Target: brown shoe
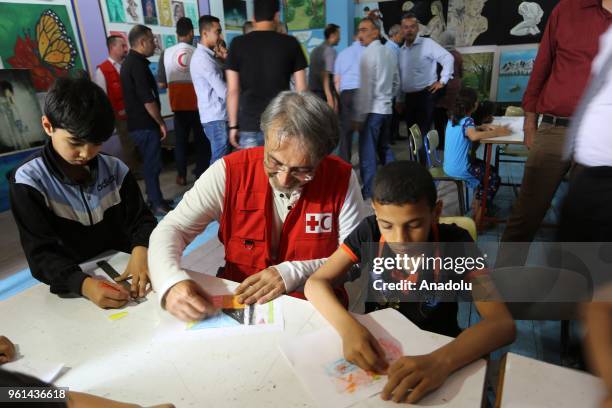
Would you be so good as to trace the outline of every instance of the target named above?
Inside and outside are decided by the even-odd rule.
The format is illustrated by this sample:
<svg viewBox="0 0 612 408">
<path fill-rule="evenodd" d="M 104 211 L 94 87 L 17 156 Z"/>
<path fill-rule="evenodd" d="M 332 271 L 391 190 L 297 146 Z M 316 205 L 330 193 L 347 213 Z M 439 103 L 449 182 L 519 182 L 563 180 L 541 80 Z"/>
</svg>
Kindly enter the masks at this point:
<svg viewBox="0 0 612 408">
<path fill-rule="evenodd" d="M 186 183 L 186 178 L 182 176 L 177 176 L 176 179 L 176 183 L 177 185 L 186 186 L 187 182 Z"/>
</svg>

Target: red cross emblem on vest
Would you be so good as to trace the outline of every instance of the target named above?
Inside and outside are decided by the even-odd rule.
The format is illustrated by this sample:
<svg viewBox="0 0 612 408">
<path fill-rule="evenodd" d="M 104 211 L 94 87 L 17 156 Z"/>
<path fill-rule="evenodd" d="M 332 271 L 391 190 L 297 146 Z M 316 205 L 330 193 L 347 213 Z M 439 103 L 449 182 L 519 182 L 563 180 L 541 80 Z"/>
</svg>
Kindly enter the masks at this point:
<svg viewBox="0 0 612 408">
<path fill-rule="evenodd" d="M 332 232 L 332 213 L 306 213 L 306 225 L 305 229 L 306 233 L 325 233 Z"/>
</svg>

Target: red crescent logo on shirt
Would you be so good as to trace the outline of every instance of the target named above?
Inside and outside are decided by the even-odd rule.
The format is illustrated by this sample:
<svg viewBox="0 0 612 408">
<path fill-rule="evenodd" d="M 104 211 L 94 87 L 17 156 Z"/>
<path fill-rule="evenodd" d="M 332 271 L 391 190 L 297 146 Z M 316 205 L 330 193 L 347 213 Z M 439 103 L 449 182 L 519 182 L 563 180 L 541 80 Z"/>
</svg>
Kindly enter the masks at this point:
<svg viewBox="0 0 612 408">
<path fill-rule="evenodd" d="M 178 66 L 184 70 L 186 70 L 188 67 L 187 61 L 189 56 L 187 52 L 182 52 L 177 55 L 177 62 Z"/>
</svg>

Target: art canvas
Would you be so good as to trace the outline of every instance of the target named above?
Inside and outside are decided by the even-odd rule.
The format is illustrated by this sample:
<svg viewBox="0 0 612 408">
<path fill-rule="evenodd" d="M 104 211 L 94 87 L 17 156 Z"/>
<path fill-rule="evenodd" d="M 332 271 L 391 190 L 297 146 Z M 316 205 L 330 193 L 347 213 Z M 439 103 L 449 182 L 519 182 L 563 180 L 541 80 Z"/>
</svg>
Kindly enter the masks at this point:
<svg viewBox="0 0 612 408">
<path fill-rule="evenodd" d="M 243 25 L 247 20 L 247 6 L 245 0 L 223 0 L 225 28 L 226 31 L 231 30 L 237 31 L 241 31 Z"/>
<path fill-rule="evenodd" d="M 468 53 L 460 50 L 463 60 L 463 75 L 462 82 L 463 86 L 469 87 L 478 91 L 479 96 L 479 100 L 492 100 L 491 87 L 493 79 L 494 68 L 495 52 L 474 52 Z"/>
<path fill-rule="evenodd" d="M 532 71 L 537 53 L 537 47 L 521 49 L 508 49 L 500 51 L 500 56 L 498 80 L 497 101 L 502 102 L 521 102 Z"/>
<path fill-rule="evenodd" d="M 172 1 L 171 5 L 172 11 L 172 16 L 174 24 L 175 25 L 180 18 L 185 17 L 186 17 L 184 5 L 182 1 Z M 192 21 L 192 23 L 196 23 L 197 25 L 197 21 Z"/>
<path fill-rule="evenodd" d="M 489 26 L 494 23 L 483 13 L 486 4 L 493 9 L 494 5 L 494 0 L 457 0 L 449 0 L 448 15 L 448 29 L 455 33 L 456 41 L 456 46 L 461 47 L 478 44 L 477 39 L 483 34 L 489 30 Z"/>
<path fill-rule="evenodd" d="M 325 10 L 326 7 L 325 0 L 281 0 L 285 16 L 285 21 L 287 24 L 289 30 L 300 30 L 323 29 L 326 23 Z"/>
<path fill-rule="evenodd" d="M 437 41 L 440 37 L 441 33 L 445 31 L 447 27 L 447 20 L 448 0 L 413 0 L 409 1 L 401 0 L 395 0 L 395 1 L 379 2 L 376 7 L 369 3 L 356 4 L 356 8 L 360 9 L 363 16 L 369 15 L 370 17 L 381 18 L 384 24 L 385 37 L 391 27 L 396 24 L 400 24 L 401 16 L 405 13 L 412 13 L 416 15 L 420 22 L 420 26 L 419 31 L 421 35 L 429 37 Z M 369 8 L 369 13 L 365 10 Z M 377 14 L 375 9 L 378 9 Z"/>
<path fill-rule="evenodd" d="M 162 51 L 164 47 L 164 45 L 161 34 L 154 34 L 154 40 L 155 46 L 154 55 L 158 57 L 160 56 Z"/>
<path fill-rule="evenodd" d="M 173 35 L 163 35 L 163 48 L 165 49 L 171 47 L 177 43 L 177 39 L 175 35 L 171 34 Z"/>
<path fill-rule="evenodd" d="M 122 0 L 106 0 L 106 4 L 109 21 L 115 23 L 126 23 L 126 14 L 124 9 Z"/>
<path fill-rule="evenodd" d="M 126 14 L 126 22 L 129 24 L 142 24 L 144 21 L 142 12 L 143 10 L 141 4 L 141 0 L 124 0 L 124 7 Z"/>
<path fill-rule="evenodd" d="M 194 3 L 185 2 L 184 4 L 185 12 L 185 16 L 191 20 L 195 27 L 196 26 L 199 20 L 199 14 L 197 9 L 197 5 Z"/>
<path fill-rule="evenodd" d="M 158 18 L 157 9 L 155 4 L 155 0 L 142 0 L 142 6 L 144 18 L 144 23 L 147 25 L 158 25 Z"/>
<path fill-rule="evenodd" d="M 174 26 L 173 25 L 171 6 L 170 0 L 157 0 L 157 8 L 159 20 L 159 25 L 170 27 Z"/>
<path fill-rule="evenodd" d="M 80 51 L 77 34 L 73 27 L 69 14 L 69 10 L 65 5 L 47 4 L 35 4 L 0 2 L 0 24 L 2 35 L 0 35 L 0 57 L 3 62 L 4 68 L 17 68 L 30 69 L 34 88 L 40 92 L 47 91 L 56 78 L 70 75 L 84 69 L 84 64 Z"/>
<path fill-rule="evenodd" d="M 23 150 L 42 145 L 47 138 L 40 124 L 42 114 L 31 79 L 29 70 L 21 69 L 5 69 L 0 71 L 0 154 Z"/>
</svg>

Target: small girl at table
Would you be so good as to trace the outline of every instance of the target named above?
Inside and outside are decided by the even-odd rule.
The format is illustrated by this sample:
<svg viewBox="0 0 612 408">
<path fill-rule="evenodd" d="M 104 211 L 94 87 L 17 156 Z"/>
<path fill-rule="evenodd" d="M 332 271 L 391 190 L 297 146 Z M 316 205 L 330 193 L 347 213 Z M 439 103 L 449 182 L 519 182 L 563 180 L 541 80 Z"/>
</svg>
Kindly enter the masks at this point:
<svg viewBox="0 0 612 408">
<path fill-rule="evenodd" d="M 471 115 L 478 108 L 478 94 L 473 88 L 463 88 L 458 95 L 455 106 L 450 115 L 446 130 L 444 163 L 443 167 L 446 174 L 452 177 L 464 179 L 469 187 L 475 190 L 474 199 L 472 203 L 473 218 L 478 222 L 481 216 L 480 202 L 482 194 L 485 172 L 485 163 L 481 160 L 475 158 L 470 162 L 470 150 L 472 143 L 483 139 L 511 135 L 509 127 L 486 124 L 476 127 Z M 487 203 L 491 203 L 499 187 L 500 179 L 496 169 L 491 165 L 487 192 Z"/>
</svg>

